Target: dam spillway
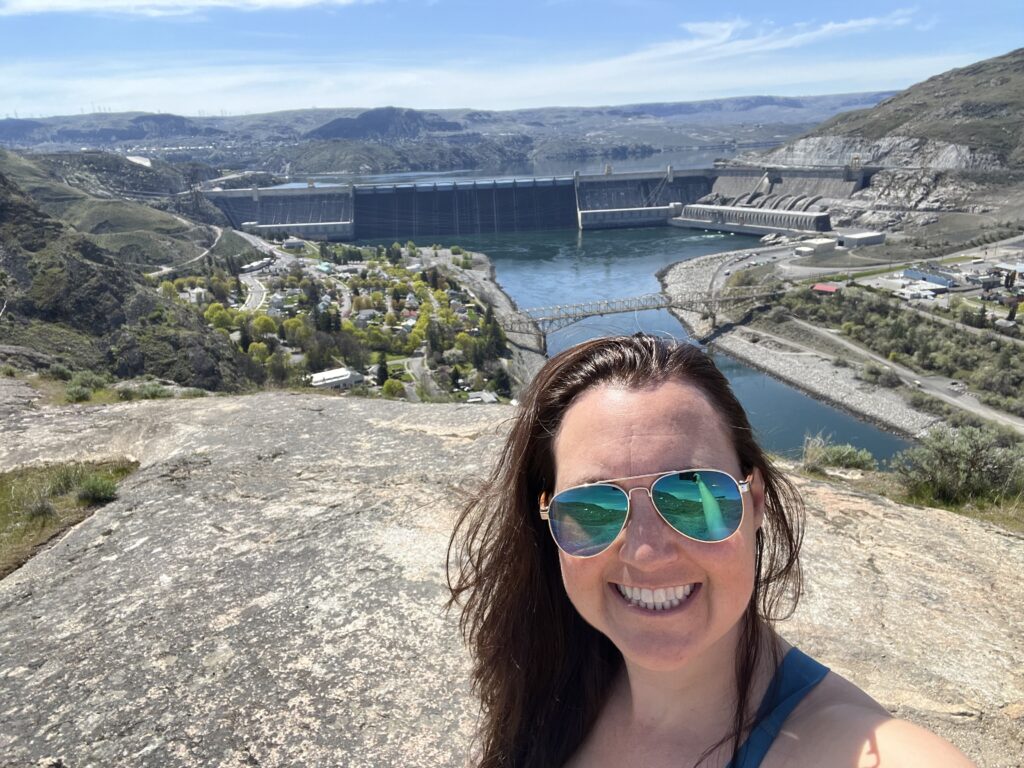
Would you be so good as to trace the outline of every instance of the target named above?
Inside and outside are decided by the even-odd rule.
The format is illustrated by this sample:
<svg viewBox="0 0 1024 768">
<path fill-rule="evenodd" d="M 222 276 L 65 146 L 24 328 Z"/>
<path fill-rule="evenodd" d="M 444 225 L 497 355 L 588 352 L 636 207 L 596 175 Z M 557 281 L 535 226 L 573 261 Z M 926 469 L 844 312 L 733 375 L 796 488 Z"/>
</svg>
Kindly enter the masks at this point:
<svg viewBox="0 0 1024 768">
<path fill-rule="evenodd" d="M 522 232 L 568 228 L 593 229 L 646 226 L 687 225 L 692 219 L 683 217 L 683 209 L 696 203 L 824 214 L 818 204 L 823 198 L 846 197 L 866 185 L 872 170 L 844 168 L 792 170 L 737 168 L 673 171 L 670 165 L 666 171 L 559 176 L 542 178 L 514 178 L 418 183 L 319 185 L 204 191 L 205 196 L 221 210 L 235 228 L 269 236 L 293 236 L 335 241 L 413 238 Z M 712 229 L 723 225 L 721 217 L 711 217 L 695 226 Z M 830 229 L 819 216 L 813 230 Z M 798 222 L 808 217 L 791 216 L 787 220 Z"/>
</svg>

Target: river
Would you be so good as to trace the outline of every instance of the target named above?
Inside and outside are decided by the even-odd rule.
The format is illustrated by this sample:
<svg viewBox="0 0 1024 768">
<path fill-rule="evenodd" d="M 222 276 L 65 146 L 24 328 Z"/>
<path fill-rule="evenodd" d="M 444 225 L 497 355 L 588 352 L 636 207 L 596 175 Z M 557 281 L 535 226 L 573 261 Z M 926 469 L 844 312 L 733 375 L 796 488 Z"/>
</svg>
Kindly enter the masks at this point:
<svg viewBox="0 0 1024 768">
<path fill-rule="evenodd" d="M 659 228 L 579 232 L 571 230 L 460 237 L 456 244 L 487 254 L 494 264 L 497 280 L 508 295 L 524 308 L 660 292 L 656 272 L 669 264 L 716 252 L 754 246 L 757 238 L 665 227 Z M 715 356 L 748 413 L 762 446 L 776 453 L 798 457 L 805 435 L 821 433 L 868 450 L 882 462 L 909 446 L 909 442 L 817 400 L 721 353 Z M 686 329 L 664 309 L 588 318 L 548 336 L 549 354 L 595 336 L 642 331 L 686 339 Z"/>
</svg>

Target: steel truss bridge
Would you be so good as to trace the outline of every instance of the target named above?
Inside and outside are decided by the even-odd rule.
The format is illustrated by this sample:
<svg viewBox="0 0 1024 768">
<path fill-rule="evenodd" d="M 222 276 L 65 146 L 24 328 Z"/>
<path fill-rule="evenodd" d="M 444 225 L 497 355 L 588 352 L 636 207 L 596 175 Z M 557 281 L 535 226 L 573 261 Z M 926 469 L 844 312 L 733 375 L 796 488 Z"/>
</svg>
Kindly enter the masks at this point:
<svg viewBox="0 0 1024 768">
<path fill-rule="evenodd" d="M 763 288 L 747 288 L 720 293 L 712 292 L 695 292 L 676 295 L 672 297 L 659 293 L 627 298 L 600 300 L 574 304 L 566 304 L 520 310 L 518 317 L 512 318 L 506 323 L 506 331 L 516 333 L 535 333 L 538 329 L 544 334 L 561 329 L 587 317 L 659 309 L 679 309 L 700 312 L 712 318 L 712 323 L 723 305 L 774 298 L 783 294 L 782 290 L 767 291 Z"/>
</svg>

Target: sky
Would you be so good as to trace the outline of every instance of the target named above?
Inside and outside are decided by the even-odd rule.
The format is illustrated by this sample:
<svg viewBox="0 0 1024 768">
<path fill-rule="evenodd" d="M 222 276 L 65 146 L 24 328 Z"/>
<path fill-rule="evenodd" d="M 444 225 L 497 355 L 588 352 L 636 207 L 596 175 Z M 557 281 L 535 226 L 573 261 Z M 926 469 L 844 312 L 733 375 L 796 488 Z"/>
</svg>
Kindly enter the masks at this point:
<svg viewBox="0 0 1024 768">
<path fill-rule="evenodd" d="M 1005 53 L 1024 44 L 1024 1 L 946 0 L 899 7 L 890 2 L 765 2 L 699 3 L 684 0 L 259 0 L 0 0 L 0 117 L 37 117 L 95 112 L 148 111 L 191 115 L 230 115 L 316 107 L 379 107 L 512 109 L 548 106 L 582 106 L 707 99 L 760 94 L 791 96 L 901 89 L 946 70 Z"/>
</svg>

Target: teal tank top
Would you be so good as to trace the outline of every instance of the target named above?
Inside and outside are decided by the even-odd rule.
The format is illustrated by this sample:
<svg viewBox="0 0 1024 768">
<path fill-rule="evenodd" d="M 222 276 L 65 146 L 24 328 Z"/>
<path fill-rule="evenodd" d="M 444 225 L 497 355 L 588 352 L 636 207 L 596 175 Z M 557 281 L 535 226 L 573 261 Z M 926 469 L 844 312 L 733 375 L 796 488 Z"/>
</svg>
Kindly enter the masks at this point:
<svg viewBox="0 0 1024 768">
<path fill-rule="evenodd" d="M 727 768 L 758 768 L 781 729 L 788 716 L 811 690 L 829 673 L 828 669 L 796 648 L 792 648 L 787 653 L 777 670 L 758 710 L 755 725 L 744 744 L 738 749 Z"/>
</svg>

